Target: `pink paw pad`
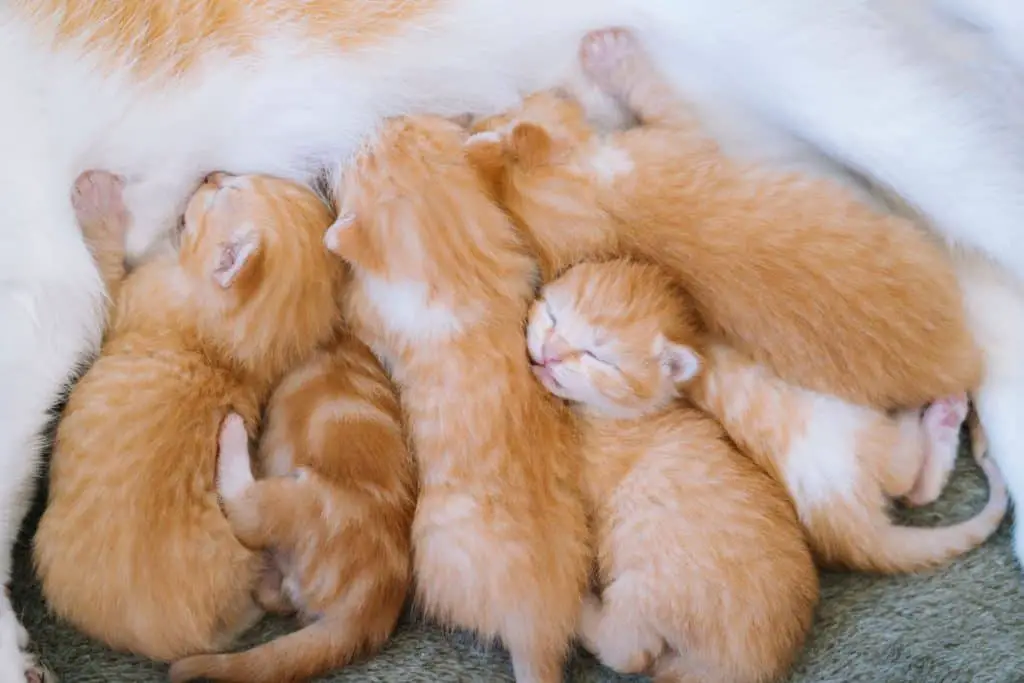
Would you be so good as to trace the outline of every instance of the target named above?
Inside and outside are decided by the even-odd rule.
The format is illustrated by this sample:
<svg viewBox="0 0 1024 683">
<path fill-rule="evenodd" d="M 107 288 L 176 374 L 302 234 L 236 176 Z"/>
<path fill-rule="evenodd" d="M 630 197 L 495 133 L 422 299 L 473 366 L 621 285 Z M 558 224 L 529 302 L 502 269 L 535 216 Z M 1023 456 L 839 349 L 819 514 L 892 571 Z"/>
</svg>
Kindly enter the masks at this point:
<svg viewBox="0 0 1024 683">
<path fill-rule="evenodd" d="M 580 57 L 583 67 L 591 77 L 605 84 L 611 78 L 614 70 L 627 58 L 632 54 L 636 46 L 636 42 L 630 31 L 614 28 L 591 32 L 584 37 L 580 50 Z"/>
<path fill-rule="evenodd" d="M 922 419 L 924 425 L 927 430 L 937 437 L 941 436 L 947 438 L 958 438 L 961 427 L 969 412 L 969 406 L 966 394 L 957 396 L 947 397 L 934 401 L 926 410 Z"/>
<path fill-rule="evenodd" d="M 87 171 L 79 176 L 74 185 L 71 198 L 73 207 L 78 215 L 80 221 L 94 220 L 123 212 L 124 208 L 122 192 L 124 184 L 120 177 L 103 171 Z"/>
</svg>

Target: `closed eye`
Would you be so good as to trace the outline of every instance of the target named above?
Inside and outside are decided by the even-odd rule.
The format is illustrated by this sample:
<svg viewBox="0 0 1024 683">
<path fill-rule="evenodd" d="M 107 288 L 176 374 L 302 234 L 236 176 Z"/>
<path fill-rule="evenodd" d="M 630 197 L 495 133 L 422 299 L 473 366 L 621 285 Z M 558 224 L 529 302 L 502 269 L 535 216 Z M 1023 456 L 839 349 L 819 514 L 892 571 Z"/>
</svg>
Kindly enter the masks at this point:
<svg viewBox="0 0 1024 683">
<path fill-rule="evenodd" d="M 552 325 L 557 325 L 557 320 L 550 304 L 546 299 L 543 303 L 545 311 Z"/>
<path fill-rule="evenodd" d="M 584 355 L 604 365 L 614 369 L 618 370 L 618 366 L 613 362 L 604 357 L 598 355 L 590 350 L 584 350 Z"/>
</svg>

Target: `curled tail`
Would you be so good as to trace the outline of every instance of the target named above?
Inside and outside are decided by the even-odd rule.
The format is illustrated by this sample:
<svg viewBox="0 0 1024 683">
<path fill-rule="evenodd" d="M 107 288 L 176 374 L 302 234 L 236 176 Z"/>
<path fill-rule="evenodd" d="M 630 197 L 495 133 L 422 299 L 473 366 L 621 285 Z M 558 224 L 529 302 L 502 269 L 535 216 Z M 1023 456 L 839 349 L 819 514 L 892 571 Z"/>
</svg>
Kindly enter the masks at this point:
<svg viewBox="0 0 1024 683">
<path fill-rule="evenodd" d="M 299 683 L 347 665 L 359 655 L 373 651 L 387 641 L 398 615 L 390 615 L 388 610 L 381 610 L 381 614 L 370 616 L 374 623 L 370 624 L 346 614 L 329 615 L 297 631 L 246 651 L 228 654 L 197 655 L 177 661 L 170 667 L 169 676 L 171 683 L 183 683 L 199 679 L 207 679 L 224 683 Z"/>
<path fill-rule="evenodd" d="M 988 501 L 979 513 L 967 520 L 950 526 L 929 528 L 894 525 L 881 509 L 872 514 L 871 523 L 865 524 L 855 516 L 850 516 L 848 510 L 836 509 L 831 519 L 824 523 L 839 542 L 831 544 L 830 562 L 853 570 L 889 574 L 910 573 L 940 566 L 982 544 L 997 530 L 1008 508 L 1008 496 L 1006 484 L 995 462 L 976 453 L 976 459 L 985 474 L 989 490 Z"/>
</svg>

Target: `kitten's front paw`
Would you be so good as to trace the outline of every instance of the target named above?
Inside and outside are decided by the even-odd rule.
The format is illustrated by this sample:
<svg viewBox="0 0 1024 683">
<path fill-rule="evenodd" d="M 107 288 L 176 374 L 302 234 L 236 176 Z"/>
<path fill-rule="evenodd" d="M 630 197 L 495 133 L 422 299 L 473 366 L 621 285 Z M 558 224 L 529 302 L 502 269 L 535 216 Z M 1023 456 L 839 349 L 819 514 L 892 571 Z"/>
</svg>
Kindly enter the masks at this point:
<svg viewBox="0 0 1024 683">
<path fill-rule="evenodd" d="M 71 193 L 71 201 L 78 221 L 87 237 L 94 237 L 90 233 L 98 230 L 111 231 L 119 231 L 120 235 L 111 235 L 122 238 L 127 228 L 128 219 L 123 197 L 124 181 L 119 176 L 103 171 L 86 171 L 77 178 Z"/>
<path fill-rule="evenodd" d="M 584 71 L 596 84 L 610 94 L 618 96 L 623 95 L 632 77 L 636 61 L 640 54 L 640 47 L 635 37 L 629 30 L 620 28 L 609 28 L 588 33 L 583 39 L 580 48 L 580 58 Z"/>
</svg>

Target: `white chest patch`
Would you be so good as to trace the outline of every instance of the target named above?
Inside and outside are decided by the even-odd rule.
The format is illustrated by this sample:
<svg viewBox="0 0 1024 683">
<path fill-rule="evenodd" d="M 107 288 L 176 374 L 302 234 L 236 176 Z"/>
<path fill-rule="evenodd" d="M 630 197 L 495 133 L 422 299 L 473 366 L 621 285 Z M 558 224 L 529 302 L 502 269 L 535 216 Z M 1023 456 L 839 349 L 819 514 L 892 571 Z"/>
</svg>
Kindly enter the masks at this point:
<svg viewBox="0 0 1024 683">
<path fill-rule="evenodd" d="M 373 302 L 379 313 L 385 320 L 388 328 L 393 332 L 407 338 L 432 339 L 442 339 L 462 333 L 467 321 L 455 311 L 450 308 L 430 299 L 427 287 L 424 283 L 412 281 L 391 281 L 371 276 L 363 276 L 360 281 L 364 291 Z"/>
<path fill-rule="evenodd" d="M 588 164 L 591 170 L 601 182 L 609 182 L 619 177 L 633 172 L 635 167 L 632 157 L 623 149 L 610 144 L 601 144 L 589 155 Z"/>
</svg>

